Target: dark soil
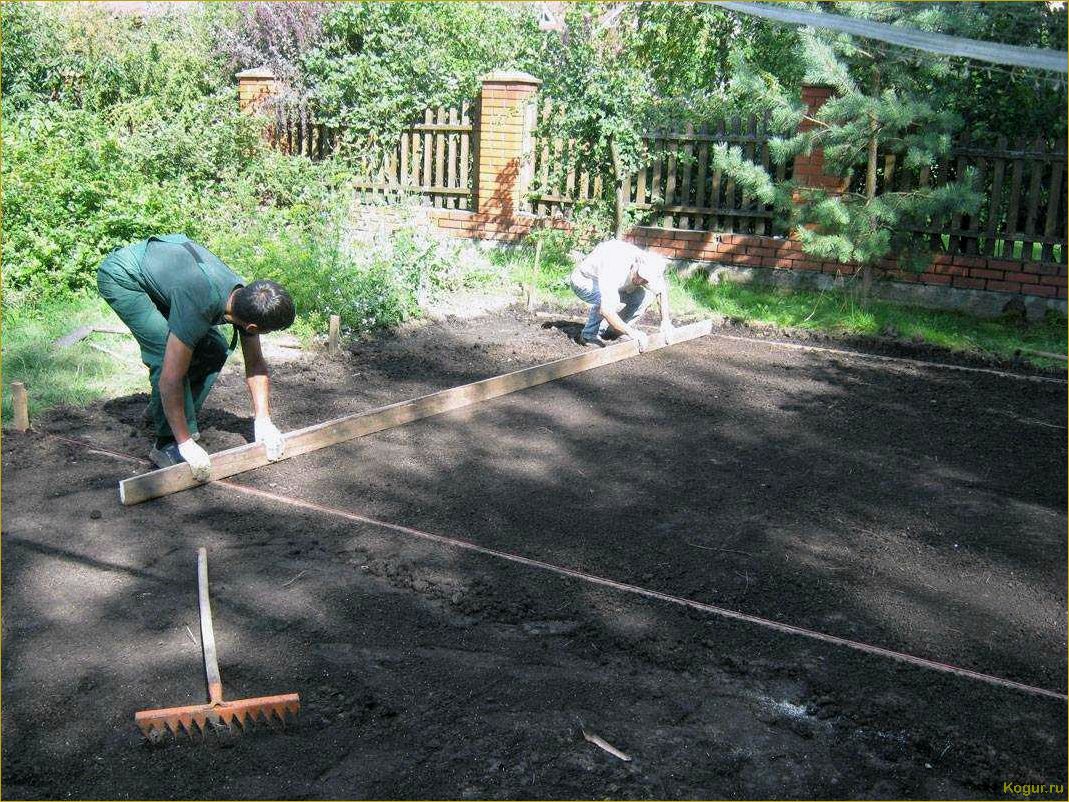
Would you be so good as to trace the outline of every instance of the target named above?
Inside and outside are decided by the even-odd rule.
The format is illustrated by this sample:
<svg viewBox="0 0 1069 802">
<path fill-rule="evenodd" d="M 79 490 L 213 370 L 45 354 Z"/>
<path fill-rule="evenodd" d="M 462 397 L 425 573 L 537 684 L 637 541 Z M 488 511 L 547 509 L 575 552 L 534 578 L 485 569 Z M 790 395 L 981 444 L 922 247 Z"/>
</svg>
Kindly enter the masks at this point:
<svg viewBox="0 0 1069 802">
<path fill-rule="evenodd" d="M 3 795 L 7 798 L 1005 798 L 1004 784 L 1066 783 L 1067 704 L 672 606 L 392 531 L 211 486 L 130 508 L 119 506 L 116 482 L 142 468 L 35 433 L 6 435 L 3 446 Z M 1066 692 L 1066 386 L 707 337 L 237 476 L 249 485 L 673 594 Z M 272 400 L 279 426 L 289 429 L 575 353 L 564 326 L 508 313 L 463 323 L 443 323 L 356 345 L 345 357 L 277 366 Z M 299 691 L 304 709 L 296 725 L 149 746 L 132 726 L 135 710 L 203 701 L 194 549 L 207 546 L 223 682 L 232 698 Z M 140 420 L 146 397 L 135 395 L 83 410 L 57 410 L 35 426 L 141 456 L 148 446 Z M 201 425 L 209 451 L 242 443 L 252 433 L 241 371 L 233 365 L 210 400 Z M 583 740 L 581 727 L 633 757 L 626 763 Z"/>
</svg>

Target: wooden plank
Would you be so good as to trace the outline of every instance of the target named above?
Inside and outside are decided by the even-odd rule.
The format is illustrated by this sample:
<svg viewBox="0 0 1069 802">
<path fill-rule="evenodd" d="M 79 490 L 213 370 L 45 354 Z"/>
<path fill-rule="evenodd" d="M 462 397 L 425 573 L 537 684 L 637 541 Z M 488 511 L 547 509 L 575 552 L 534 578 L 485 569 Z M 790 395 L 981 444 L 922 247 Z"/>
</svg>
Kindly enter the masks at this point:
<svg viewBox="0 0 1069 802">
<path fill-rule="evenodd" d="M 12 381 L 11 386 L 13 409 L 13 424 L 16 431 L 23 432 L 29 430 L 28 401 L 28 395 L 24 383 L 16 381 Z"/>
<path fill-rule="evenodd" d="M 407 130 L 411 132 L 418 133 L 430 132 L 435 133 L 469 133 L 474 129 L 471 124 L 462 124 L 454 122 L 442 123 L 418 124 L 410 126 Z"/>
<path fill-rule="evenodd" d="M 53 341 L 52 345 L 57 348 L 63 348 L 68 347 L 84 339 L 94 333 L 127 334 L 130 332 L 126 329 L 121 327 L 102 325 L 88 325 L 79 327 L 67 334 Z"/>
<path fill-rule="evenodd" d="M 328 340 L 328 353 L 333 356 L 338 354 L 339 350 L 340 328 L 340 315 L 331 315 L 329 319 Z"/>
<path fill-rule="evenodd" d="M 631 340 L 544 364 L 441 391 L 366 412 L 341 417 L 284 434 L 286 459 L 417 420 L 451 411 L 635 356 L 639 353 L 639 346 Z M 120 500 L 125 505 L 137 504 L 204 484 L 194 480 L 187 464 L 183 463 L 129 478 L 119 483 Z M 212 479 L 217 480 L 270 464 L 262 443 L 252 443 L 212 454 Z M 676 329 L 671 344 L 703 336 L 711 332 L 711 322 L 706 320 Z M 660 333 L 651 335 L 648 351 L 666 347 L 664 337 Z"/>
<path fill-rule="evenodd" d="M 406 131 L 402 131 L 400 138 L 400 165 L 399 169 L 400 175 L 400 183 L 403 189 L 407 189 L 410 185 L 409 167 L 411 143 L 411 135 Z"/>
<path fill-rule="evenodd" d="M 422 187 L 416 187 L 424 194 L 433 194 L 453 196 L 466 196 L 470 195 L 470 190 L 459 188 L 443 186 L 426 186 Z M 380 190 L 384 191 L 393 187 L 395 185 L 380 181 L 369 181 L 363 182 L 357 181 L 352 186 L 357 189 L 372 190 Z"/>
</svg>

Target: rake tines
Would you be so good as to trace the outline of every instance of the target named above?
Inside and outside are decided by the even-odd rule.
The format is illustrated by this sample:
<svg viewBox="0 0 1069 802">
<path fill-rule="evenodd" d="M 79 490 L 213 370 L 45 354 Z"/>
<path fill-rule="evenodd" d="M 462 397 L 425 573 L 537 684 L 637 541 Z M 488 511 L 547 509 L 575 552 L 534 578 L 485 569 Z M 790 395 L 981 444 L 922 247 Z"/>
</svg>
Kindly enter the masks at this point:
<svg viewBox="0 0 1069 802">
<path fill-rule="evenodd" d="M 249 726 L 260 723 L 272 726 L 275 720 L 284 727 L 288 717 L 296 717 L 301 707 L 297 693 L 228 701 L 224 700 L 218 665 L 208 592 L 206 548 L 199 548 L 198 553 L 198 584 L 202 641 L 209 694 L 209 703 L 142 711 L 135 713 L 135 723 L 148 740 L 157 743 L 168 733 L 178 737 L 183 731 L 192 738 L 197 730 L 205 737 L 210 729 L 225 729 L 232 732 L 235 726 L 242 730 Z"/>
</svg>

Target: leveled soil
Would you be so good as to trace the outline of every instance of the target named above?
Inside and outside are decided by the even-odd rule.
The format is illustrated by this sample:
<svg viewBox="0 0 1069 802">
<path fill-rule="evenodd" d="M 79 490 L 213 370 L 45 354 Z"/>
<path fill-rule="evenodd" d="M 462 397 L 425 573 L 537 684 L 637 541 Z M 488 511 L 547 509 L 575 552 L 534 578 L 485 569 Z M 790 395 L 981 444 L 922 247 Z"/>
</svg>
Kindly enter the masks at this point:
<svg viewBox="0 0 1069 802">
<path fill-rule="evenodd" d="M 1066 704 L 686 609 L 363 523 L 211 486 L 126 509 L 118 504 L 116 481 L 144 468 L 43 436 L 48 430 L 140 456 L 148 446 L 140 421 L 146 398 L 135 395 L 82 410 L 58 410 L 3 442 L 3 795 L 7 798 L 1005 798 L 1004 784 L 1066 783 Z M 237 476 L 235 482 L 687 598 L 1066 692 L 1066 386 L 785 348 L 711 336 Z M 444 322 L 356 345 L 341 359 L 293 357 L 275 368 L 273 406 L 284 430 L 576 353 L 567 326 L 508 312 L 466 322 Z M 138 709 L 200 702 L 205 697 L 196 603 L 195 548 L 207 546 L 223 682 L 232 698 L 299 691 L 304 709 L 297 724 L 150 747 L 132 726 Z M 243 442 L 252 432 L 240 369 L 231 365 L 202 417 L 203 443 L 214 451 Z M 582 739 L 583 728 L 633 757 L 626 763 Z"/>
</svg>

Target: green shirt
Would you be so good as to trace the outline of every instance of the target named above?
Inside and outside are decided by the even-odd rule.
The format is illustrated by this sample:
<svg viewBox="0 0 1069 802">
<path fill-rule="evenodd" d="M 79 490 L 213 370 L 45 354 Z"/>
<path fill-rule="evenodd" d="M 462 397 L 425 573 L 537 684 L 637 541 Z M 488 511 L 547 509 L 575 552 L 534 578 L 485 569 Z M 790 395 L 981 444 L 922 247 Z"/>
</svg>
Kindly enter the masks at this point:
<svg viewBox="0 0 1069 802">
<path fill-rule="evenodd" d="M 194 348 L 213 326 L 223 324 L 227 301 L 234 289 L 246 283 L 217 257 L 201 245 L 192 242 L 184 235 L 163 235 L 132 245 L 131 249 L 139 264 L 143 287 L 155 304 L 167 318 L 169 330 L 188 347 Z M 189 243 L 202 260 L 198 262 L 184 244 Z"/>
</svg>

